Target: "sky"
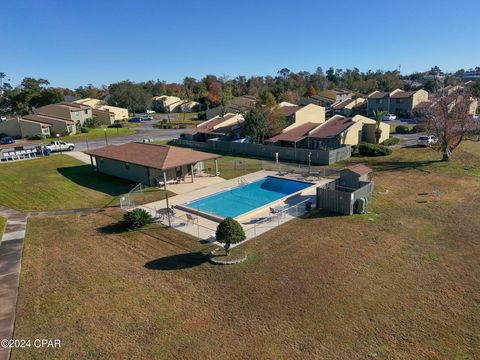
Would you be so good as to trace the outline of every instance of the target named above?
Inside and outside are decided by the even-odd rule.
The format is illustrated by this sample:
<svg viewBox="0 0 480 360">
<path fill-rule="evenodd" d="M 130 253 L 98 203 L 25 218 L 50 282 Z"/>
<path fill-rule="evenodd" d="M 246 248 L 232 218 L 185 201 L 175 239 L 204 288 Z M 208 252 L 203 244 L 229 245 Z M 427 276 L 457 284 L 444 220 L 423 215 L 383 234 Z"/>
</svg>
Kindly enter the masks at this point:
<svg viewBox="0 0 480 360">
<path fill-rule="evenodd" d="M 401 1 L 373 0 L 337 0 L 333 1 L 315 0 L 222 0 L 133 1 L 117 0 L 5 0 L 0 7 L 0 72 L 5 72 L 15 87 L 25 76 L 48 79 L 52 86 L 73 88 L 91 83 L 97 86 L 124 80 L 141 81 L 161 79 L 170 82 L 180 82 L 187 76 L 198 78 L 211 74 L 233 78 L 239 75 L 275 75 L 280 68 L 287 68 L 293 71 L 313 71 L 320 66 L 325 70 L 331 66 L 335 68 L 358 68 L 362 71 L 401 69 L 402 74 L 427 70 L 436 65 L 446 72 L 462 68 L 466 69 L 480 65 L 480 27 L 478 21 L 480 2 L 476 0 L 405 0 Z"/>
</svg>

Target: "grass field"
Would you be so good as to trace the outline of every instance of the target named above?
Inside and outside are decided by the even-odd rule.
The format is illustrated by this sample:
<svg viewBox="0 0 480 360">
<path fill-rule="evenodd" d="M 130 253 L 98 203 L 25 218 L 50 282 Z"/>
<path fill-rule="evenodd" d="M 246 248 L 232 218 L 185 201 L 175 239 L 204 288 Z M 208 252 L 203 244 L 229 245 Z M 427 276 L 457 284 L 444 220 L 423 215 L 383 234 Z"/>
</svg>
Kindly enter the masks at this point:
<svg viewBox="0 0 480 360">
<path fill-rule="evenodd" d="M 61 338 L 63 347 L 55 350 L 13 349 L 12 359 L 33 358 L 48 354 L 49 358 L 56 358 L 269 359 L 476 359 L 480 349 L 480 236 L 480 144 L 466 143 L 456 152 L 452 164 L 437 163 L 438 154 L 428 149 L 403 149 L 388 158 L 366 159 L 375 169 L 376 192 L 370 214 L 349 217 L 320 212 L 309 218 L 294 220 L 245 244 L 248 261 L 236 266 L 213 266 L 206 261 L 207 247 L 173 230 L 157 227 L 140 232 L 120 233 L 115 225 L 118 214 L 106 212 L 81 217 L 33 218 L 29 220 L 26 239 L 14 338 Z M 434 200 L 431 186 L 436 186 L 441 193 L 439 202 Z"/>
<path fill-rule="evenodd" d="M 22 211 L 38 211 L 109 206 L 117 206 L 119 195 L 129 192 L 136 184 L 132 182 L 95 172 L 92 167 L 66 155 L 53 155 L 53 156 L 20 162 L 1 164 L 0 169 L 2 173 L 0 177 L 0 204 Z M 139 203 L 159 200 L 164 198 L 164 191 L 149 191 L 137 198 Z"/>
<path fill-rule="evenodd" d="M 92 129 L 87 133 L 82 133 L 78 132 L 77 134 L 63 137 L 60 137 L 61 140 L 67 142 L 79 141 L 84 140 L 84 141 L 89 140 L 93 140 L 104 139 L 105 135 L 105 128 L 106 130 L 107 138 L 130 135 L 134 134 L 135 132 L 134 128 L 130 126 L 126 127 L 120 128 L 111 128 L 103 127 Z M 43 139 L 44 143 L 49 143 L 57 139 L 54 138 Z"/>
</svg>

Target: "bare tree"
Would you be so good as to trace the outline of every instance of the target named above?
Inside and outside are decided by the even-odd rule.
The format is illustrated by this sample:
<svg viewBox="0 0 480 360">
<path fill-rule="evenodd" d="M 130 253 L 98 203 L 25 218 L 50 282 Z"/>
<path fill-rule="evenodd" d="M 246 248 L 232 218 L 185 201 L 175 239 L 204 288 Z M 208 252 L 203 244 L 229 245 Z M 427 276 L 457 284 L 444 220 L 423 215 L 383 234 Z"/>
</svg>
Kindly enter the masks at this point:
<svg viewBox="0 0 480 360">
<path fill-rule="evenodd" d="M 421 116 L 424 122 L 425 130 L 436 137 L 439 141 L 432 147 L 442 153 L 442 161 L 449 161 L 453 151 L 458 147 L 463 140 L 470 139 L 474 139 L 480 128 L 479 121 L 474 119 L 471 113 L 471 109 L 473 100 L 468 90 L 464 88 L 460 87 L 450 93 L 441 93 L 427 106 L 423 110 Z"/>
</svg>

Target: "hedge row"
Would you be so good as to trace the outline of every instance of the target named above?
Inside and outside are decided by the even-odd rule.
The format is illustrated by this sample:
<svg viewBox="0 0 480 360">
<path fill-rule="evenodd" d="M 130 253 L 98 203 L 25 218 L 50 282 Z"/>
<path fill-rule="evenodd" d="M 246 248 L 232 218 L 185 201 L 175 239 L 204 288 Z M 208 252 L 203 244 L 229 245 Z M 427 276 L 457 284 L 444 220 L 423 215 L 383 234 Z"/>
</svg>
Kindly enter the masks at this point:
<svg viewBox="0 0 480 360">
<path fill-rule="evenodd" d="M 393 152 L 392 151 L 388 146 L 382 145 L 373 144 L 365 143 L 361 143 L 359 147 L 359 153 L 360 155 L 371 156 L 384 156 L 389 155 Z"/>
</svg>

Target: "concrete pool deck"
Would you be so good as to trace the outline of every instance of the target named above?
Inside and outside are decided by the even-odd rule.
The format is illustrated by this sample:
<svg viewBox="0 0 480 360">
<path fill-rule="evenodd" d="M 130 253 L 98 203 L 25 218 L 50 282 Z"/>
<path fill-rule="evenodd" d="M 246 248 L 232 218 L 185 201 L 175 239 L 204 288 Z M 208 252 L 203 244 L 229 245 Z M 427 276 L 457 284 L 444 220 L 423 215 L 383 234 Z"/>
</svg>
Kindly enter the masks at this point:
<svg viewBox="0 0 480 360">
<path fill-rule="evenodd" d="M 252 182 L 268 176 L 274 176 L 286 179 L 296 180 L 314 183 L 311 187 L 306 188 L 299 194 L 280 199 L 275 205 L 279 202 L 287 207 L 291 207 L 301 202 L 308 200 L 315 204 L 316 188 L 332 181 L 332 179 L 308 177 L 304 177 L 292 174 L 280 175 L 275 171 L 262 170 L 229 180 L 216 177 L 196 178 L 194 183 L 167 185 L 167 189 L 179 194 L 168 199 L 170 206 L 180 205 L 239 185 L 241 181 Z M 269 206 L 264 206 L 238 218 L 245 231 L 248 240 L 304 213 L 304 203 L 302 208 L 294 208 L 280 216 L 271 216 Z M 178 209 L 174 209 L 174 215 L 171 219 L 172 227 L 204 241 L 214 240 L 214 236 L 218 223 L 205 217 Z M 167 208 L 166 199 L 140 206 L 154 215 L 158 209 Z M 162 223 L 168 223 L 166 216 Z M 187 213 L 191 219 L 187 219 Z"/>
</svg>

